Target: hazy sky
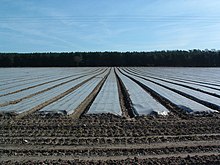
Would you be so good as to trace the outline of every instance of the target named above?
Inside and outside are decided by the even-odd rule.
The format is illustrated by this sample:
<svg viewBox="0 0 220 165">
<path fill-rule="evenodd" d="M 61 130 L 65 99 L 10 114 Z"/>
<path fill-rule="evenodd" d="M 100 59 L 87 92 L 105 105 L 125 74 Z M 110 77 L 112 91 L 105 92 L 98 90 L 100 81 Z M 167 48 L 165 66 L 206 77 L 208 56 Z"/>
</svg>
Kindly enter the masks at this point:
<svg viewBox="0 0 220 165">
<path fill-rule="evenodd" d="M 220 0 L 0 0 L 0 52 L 26 52 L 83 51 L 140 51 L 190 49 L 220 49 Z"/>
</svg>

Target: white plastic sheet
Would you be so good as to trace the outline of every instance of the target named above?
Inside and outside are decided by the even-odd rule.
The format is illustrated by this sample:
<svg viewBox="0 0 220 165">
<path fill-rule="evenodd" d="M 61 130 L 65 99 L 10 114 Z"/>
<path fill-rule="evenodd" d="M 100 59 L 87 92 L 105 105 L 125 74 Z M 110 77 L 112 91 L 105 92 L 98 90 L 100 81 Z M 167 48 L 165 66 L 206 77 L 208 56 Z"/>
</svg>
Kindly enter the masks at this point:
<svg viewBox="0 0 220 165">
<path fill-rule="evenodd" d="M 156 100 L 149 94 L 136 83 L 127 77 L 122 74 L 118 71 L 117 72 L 117 73 L 121 79 L 126 88 L 131 100 L 134 111 L 140 115 L 148 115 L 154 113 L 156 113 L 162 115 L 167 115 L 169 111 L 168 109 L 167 109 L 161 104 Z"/>
<path fill-rule="evenodd" d="M 118 90 L 116 78 L 114 71 L 113 67 L 107 79 L 102 88 L 95 99 L 90 108 L 88 112 L 88 114 L 108 113 L 109 113 L 121 116 L 122 114 L 121 108 L 120 105 Z"/>
<path fill-rule="evenodd" d="M 145 85 L 153 90 L 163 97 L 167 99 L 171 102 L 179 107 L 184 110 L 188 112 L 218 112 L 214 110 L 213 110 L 194 101 L 185 97 L 170 90 L 156 84 L 138 77 L 131 74 L 127 74 L 132 77 L 141 83 Z"/>
<path fill-rule="evenodd" d="M 0 107 L 0 112 L 10 112 L 21 113 L 29 110 L 39 105 L 52 98 L 57 96 L 62 93 L 73 87 L 87 79 L 95 75 L 90 75 L 78 79 L 68 83 L 52 89 L 43 93 L 37 95 L 30 98 L 24 100 L 16 104 L 10 105 L 4 107 Z"/>
</svg>

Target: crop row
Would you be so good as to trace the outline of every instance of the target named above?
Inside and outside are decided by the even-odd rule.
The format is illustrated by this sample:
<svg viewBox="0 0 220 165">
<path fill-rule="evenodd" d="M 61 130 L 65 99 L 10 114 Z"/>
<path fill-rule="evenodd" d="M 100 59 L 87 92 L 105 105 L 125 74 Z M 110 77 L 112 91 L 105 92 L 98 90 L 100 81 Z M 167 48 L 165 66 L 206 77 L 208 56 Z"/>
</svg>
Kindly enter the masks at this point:
<svg viewBox="0 0 220 165">
<path fill-rule="evenodd" d="M 167 136 L 163 136 L 131 137 L 76 137 L 78 138 L 70 137 L 4 137 L 0 138 L 0 144 L 4 145 L 8 145 L 17 144 L 22 145 L 26 144 L 31 145 L 55 145 L 74 146 L 87 146 L 108 145 L 120 145 L 137 144 L 135 145 L 142 144 L 163 143 L 180 142 L 184 142 L 191 141 L 189 142 L 198 141 L 219 141 L 220 139 L 220 134 L 201 135 L 197 135 Z"/>
<path fill-rule="evenodd" d="M 160 73 L 161 69 L 151 68 L 108 68 L 106 72 L 104 68 L 94 68 L 90 70 L 87 68 L 82 68 L 80 73 L 79 69 L 74 73 L 68 72 L 61 76 L 54 73 L 52 77 L 49 76 L 51 74 L 42 74 L 42 77 L 48 76 L 48 80 L 42 79 L 37 80 L 29 84 L 17 84 L 12 81 L 6 79 L 1 88 L 2 95 L 0 95 L 0 112 L 10 112 L 21 113 L 23 117 L 32 113 L 38 112 L 45 115 L 49 113 L 53 115 L 57 113 L 71 115 L 79 111 L 83 114 L 90 114 L 109 113 L 125 117 L 125 118 L 150 115 L 167 115 L 176 116 L 182 118 L 188 118 L 185 116 L 192 114 L 201 114 L 203 115 L 210 112 L 217 113 L 220 109 L 220 95 L 218 83 L 214 78 L 207 83 L 205 82 L 201 82 L 202 78 L 198 78 L 198 82 L 190 81 L 188 80 L 190 76 L 186 76 L 186 79 L 178 77 L 175 80 L 175 70 L 163 76 L 163 73 Z M 94 90 L 98 85 L 101 80 L 105 80 L 105 76 L 108 76 L 101 86 L 101 88 L 94 94 Z M 91 100 L 82 107 L 78 106 L 82 103 L 86 101 Z M 13 86 L 7 86 L 6 81 L 11 82 Z M 65 73 L 65 69 L 61 69 L 60 73 Z M 208 71 L 203 71 L 207 74 L 208 74 Z M 35 76 L 40 76 L 39 73 Z M 20 76 L 14 76 L 18 78 Z M 92 97 L 88 99 L 91 95 Z"/>
<path fill-rule="evenodd" d="M 79 149 L 30 149 L 32 150 L 24 149 L 13 149 L 9 150 L 5 149 L 0 149 L 0 154 L 3 156 L 70 156 L 79 157 L 83 156 L 84 157 L 91 156 L 95 157 L 96 156 L 138 156 L 151 155 L 155 155 L 159 154 L 161 155 L 165 154 L 194 153 L 214 152 L 219 153 L 220 151 L 220 146 L 193 146 L 191 147 L 187 146 L 185 147 L 176 147 L 156 148 L 106 148 L 99 148 Z"/>
<path fill-rule="evenodd" d="M 220 155 L 204 155 L 202 156 L 194 156 L 178 157 L 170 156 L 172 157 L 158 158 L 138 158 L 138 157 L 122 159 L 118 160 L 83 160 L 77 159 L 61 160 L 63 159 L 55 160 L 39 160 L 33 161 L 35 160 L 23 161 L 20 162 L 16 161 L 10 161 L 12 160 L 0 162 L 1 163 L 7 165 L 15 164 L 20 165 L 31 165 L 46 164 L 50 165 L 57 164 L 67 164 L 65 165 L 72 164 L 92 165 L 95 164 L 103 165 L 110 164 L 115 165 L 134 164 L 146 165 L 145 164 L 153 165 L 157 164 L 158 165 L 167 165 L 186 164 L 200 165 L 209 164 L 216 165 L 220 164 Z"/>
</svg>

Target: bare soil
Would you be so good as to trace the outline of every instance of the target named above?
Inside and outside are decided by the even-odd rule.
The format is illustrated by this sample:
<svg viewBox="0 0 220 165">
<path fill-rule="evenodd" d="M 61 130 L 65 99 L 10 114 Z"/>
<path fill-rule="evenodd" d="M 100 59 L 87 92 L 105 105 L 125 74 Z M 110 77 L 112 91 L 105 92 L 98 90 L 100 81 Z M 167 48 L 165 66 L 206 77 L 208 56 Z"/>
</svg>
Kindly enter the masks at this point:
<svg viewBox="0 0 220 165">
<path fill-rule="evenodd" d="M 169 165 L 176 164 L 192 164 L 196 165 L 205 164 L 220 164 L 220 114 L 216 113 L 210 114 L 200 114 L 192 115 L 185 113 L 172 104 L 167 100 L 161 97 L 151 90 L 139 84 L 142 88 L 170 110 L 169 116 L 160 116 L 156 114 L 148 116 L 135 116 L 130 103 L 129 96 L 118 76 L 117 81 L 119 91 L 121 108 L 123 112 L 123 116 L 117 116 L 110 114 L 86 115 L 86 112 L 99 92 L 107 77 L 107 75 L 78 108 L 75 114 L 68 116 L 60 114 L 48 114 L 42 115 L 35 112 L 41 108 L 63 97 L 77 88 L 81 85 L 89 80 L 89 79 L 63 93 L 62 94 L 23 114 L 16 116 L 12 114 L 0 114 L 0 164 L 75 164 L 145 164 L 165 164 Z"/>
<path fill-rule="evenodd" d="M 78 120 L 65 116 L 48 116 L 44 117 L 34 114 L 21 119 L 2 116 L 0 122 L 0 164 L 55 164 L 123 164 L 127 163 L 134 164 L 214 164 L 220 164 L 220 120 L 218 115 L 208 116 L 191 117 L 188 119 L 183 119 L 157 116 L 155 117 L 151 116 L 147 117 L 129 118 L 120 117 L 108 114 L 94 115 L 82 115 Z"/>
</svg>

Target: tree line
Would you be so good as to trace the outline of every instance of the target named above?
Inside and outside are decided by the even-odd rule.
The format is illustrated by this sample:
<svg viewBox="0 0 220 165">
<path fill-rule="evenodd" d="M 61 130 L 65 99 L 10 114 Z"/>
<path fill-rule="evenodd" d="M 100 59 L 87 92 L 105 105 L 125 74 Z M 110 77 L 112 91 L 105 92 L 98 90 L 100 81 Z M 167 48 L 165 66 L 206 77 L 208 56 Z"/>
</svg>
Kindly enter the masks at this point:
<svg viewBox="0 0 220 165">
<path fill-rule="evenodd" d="M 79 67 L 92 67 L 105 66 L 109 67 L 116 66 L 152 66 L 185 67 L 220 67 L 220 51 L 212 50 L 191 50 L 187 51 L 183 50 L 175 50 L 171 51 L 164 51 L 142 52 L 72 52 L 52 53 L 54 52 L 46 53 L 0 53 L 0 67 Z"/>
</svg>

